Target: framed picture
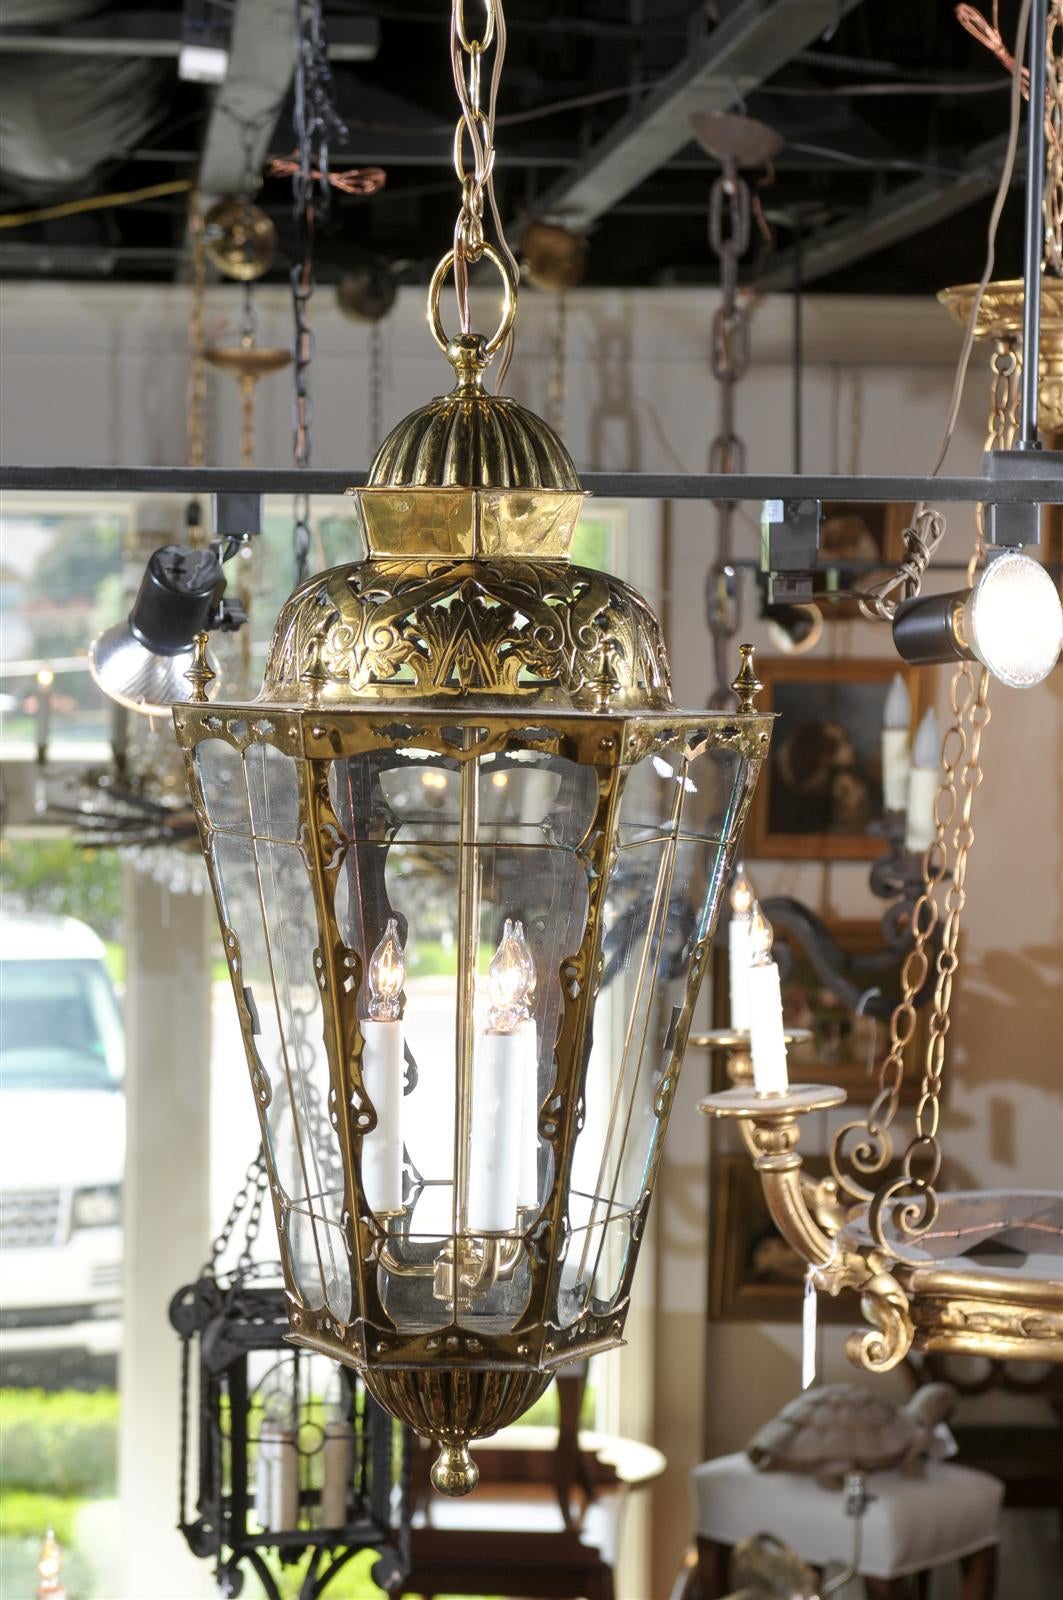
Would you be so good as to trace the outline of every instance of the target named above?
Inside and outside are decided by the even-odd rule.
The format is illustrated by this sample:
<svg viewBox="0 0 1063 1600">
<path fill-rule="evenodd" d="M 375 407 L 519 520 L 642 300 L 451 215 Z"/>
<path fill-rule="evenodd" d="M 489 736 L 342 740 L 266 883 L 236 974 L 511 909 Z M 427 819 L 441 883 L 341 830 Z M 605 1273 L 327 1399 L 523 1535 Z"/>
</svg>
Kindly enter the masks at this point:
<svg viewBox="0 0 1063 1600">
<path fill-rule="evenodd" d="M 779 1235 L 764 1199 L 761 1181 L 747 1154 L 713 1153 L 711 1160 L 709 1259 L 709 1319 L 727 1321 L 799 1322 L 806 1264 Z M 859 1317 L 856 1299 L 848 1294 L 835 1297 L 823 1294 L 819 1298 L 818 1318 L 829 1323 L 851 1323 Z M 822 1177 L 830 1170 L 826 1156 L 805 1158 L 805 1168 L 813 1177 Z"/>
<path fill-rule="evenodd" d="M 858 502 L 823 502 L 820 529 L 820 566 L 815 585 L 816 594 L 865 587 L 898 566 L 904 551 L 903 534 L 912 517 L 914 506 L 910 504 L 877 504 Z M 824 623 L 853 620 L 861 616 L 857 602 L 837 600 L 821 607 Z"/>
<path fill-rule="evenodd" d="M 814 1038 L 794 1053 L 791 1073 L 806 1081 L 827 1083 L 845 1089 L 850 1104 L 869 1105 L 878 1089 L 876 1070 L 888 1043 L 888 1023 L 856 1014 L 817 973 L 811 957 L 796 934 L 778 924 L 775 928 L 776 953 L 782 966 L 790 965 L 781 980 L 784 1020 L 789 1027 L 809 1029 Z M 884 946 L 879 922 L 870 920 L 831 920 L 826 927 L 846 953 L 855 957 L 880 953 Z M 905 1053 L 905 1073 L 900 1099 L 912 1103 L 918 1098 L 929 1031 L 929 1009 L 920 1009 L 915 1031 Z M 717 943 L 713 952 L 712 1027 L 723 1028 L 729 1024 L 729 961 L 726 943 Z M 903 957 L 899 956 L 888 968 L 876 971 L 873 981 L 889 996 L 900 995 Z M 714 1092 L 728 1087 L 725 1052 L 714 1051 L 711 1083 Z"/>
<path fill-rule="evenodd" d="M 755 791 L 746 832 L 746 858 L 872 860 L 885 849 L 884 841 L 867 830 L 883 816 L 881 737 L 886 695 L 898 670 L 907 682 L 911 703 L 913 736 L 921 712 L 918 673 L 891 660 L 829 659 L 781 657 L 758 660 L 756 669 L 765 686 L 757 708 L 778 714 L 769 754 Z"/>
</svg>

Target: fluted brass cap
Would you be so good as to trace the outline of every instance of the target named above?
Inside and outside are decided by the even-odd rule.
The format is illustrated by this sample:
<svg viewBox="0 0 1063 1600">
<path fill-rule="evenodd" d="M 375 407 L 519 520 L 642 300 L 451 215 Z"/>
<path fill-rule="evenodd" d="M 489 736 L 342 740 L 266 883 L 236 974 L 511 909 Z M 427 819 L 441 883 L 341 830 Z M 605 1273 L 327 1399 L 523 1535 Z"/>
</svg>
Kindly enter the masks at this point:
<svg viewBox="0 0 1063 1600">
<path fill-rule="evenodd" d="M 446 352 L 458 376 L 455 388 L 405 417 L 385 439 L 370 469 L 366 487 L 358 493 L 371 555 L 545 558 L 563 559 L 567 554 L 584 494 L 571 456 L 550 425 L 512 399 L 487 393 L 483 385 L 487 345 L 480 335 L 464 335 L 451 341 Z"/>
</svg>

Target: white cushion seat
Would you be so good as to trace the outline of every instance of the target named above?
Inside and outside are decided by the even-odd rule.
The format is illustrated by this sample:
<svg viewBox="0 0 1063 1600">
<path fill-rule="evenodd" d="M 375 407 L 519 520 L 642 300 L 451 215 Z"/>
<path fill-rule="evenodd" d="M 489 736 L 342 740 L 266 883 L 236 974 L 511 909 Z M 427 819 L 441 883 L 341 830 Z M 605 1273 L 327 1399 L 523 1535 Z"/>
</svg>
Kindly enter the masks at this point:
<svg viewBox="0 0 1063 1600">
<path fill-rule="evenodd" d="M 997 1542 L 1004 1485 L 987 1473 L 945 1462 L 927 1461 L 921 1474 L 909 1476 L 895 1469 L 867 1474 L 868 1503 L 863 1518 L 860 1575 L 886 1579 L 920 1573 L 955 1561 Z M 761 1533 L 771 1533 L 791 1547 L 800 1558 L 816 1567 L 849 1559 L 853 1540 L 853 1520 L 845 1514 L 843 1491 L 824 1487 L 812 1476 L 784 1471 L 758 1471 L 743 1451 L 706 1462 L 692 1471 L 698 1536 L 729 1546 Z"/>
</svg>

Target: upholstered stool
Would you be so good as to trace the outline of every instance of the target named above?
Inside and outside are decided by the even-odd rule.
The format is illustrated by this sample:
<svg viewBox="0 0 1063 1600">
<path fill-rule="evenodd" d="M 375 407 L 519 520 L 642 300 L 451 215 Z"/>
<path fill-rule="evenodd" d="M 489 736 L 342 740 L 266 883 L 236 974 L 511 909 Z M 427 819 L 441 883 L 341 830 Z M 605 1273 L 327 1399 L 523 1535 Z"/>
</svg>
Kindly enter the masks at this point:
<svg viewBox="0 0 1063 1600">
<path fill-rule="evenodd" d="M 962 1600 L 992 1600 L 1003 1485 L 987 1473 L 938 1461 L 927 1461 L 921 1474 L 911 1476 L 894 1469 L 867 1474 L 868 1503 L 862 1519 L 860 1571 L 872 1600 L 903 1600 L 912 1593 L 911 1578 L 957 1561 L 963 1570 Z M 727 1559 L 730 1547 L 749 1536 L 768 1532 L 789 1545 L 799 1557 L 819 1569 L 834 1561 L 848 1562 L 853 1546 L 853 1520 L 845 1512 L 843 1491 L 825 1488 L 811 1476 L 790 1472 L 757 1470 L 744 1452 L 711 1460 L 693 1470 L 702 1600 L 716 1600 L 727 1593 Z"/>
</svg>

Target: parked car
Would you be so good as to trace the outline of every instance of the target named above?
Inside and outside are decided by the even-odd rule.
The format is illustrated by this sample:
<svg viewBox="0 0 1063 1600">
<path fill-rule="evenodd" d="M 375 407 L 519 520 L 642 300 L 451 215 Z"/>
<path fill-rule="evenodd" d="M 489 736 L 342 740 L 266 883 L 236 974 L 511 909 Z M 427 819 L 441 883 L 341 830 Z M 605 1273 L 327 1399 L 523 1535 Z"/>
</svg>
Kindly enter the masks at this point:
<svg viewBox="0 0 1063 1600">
<path fill-rule="evenodd" d="M 114 1356 L 121 1342 L 122 1190 L 125 1133 L 123 1024 L 100 938 L 86 925 L 70 917 L 6 915 L 0 921 L 0 1356 L 5 1362 L 67 1352 L 95 1358 Z"/>
</svg>

